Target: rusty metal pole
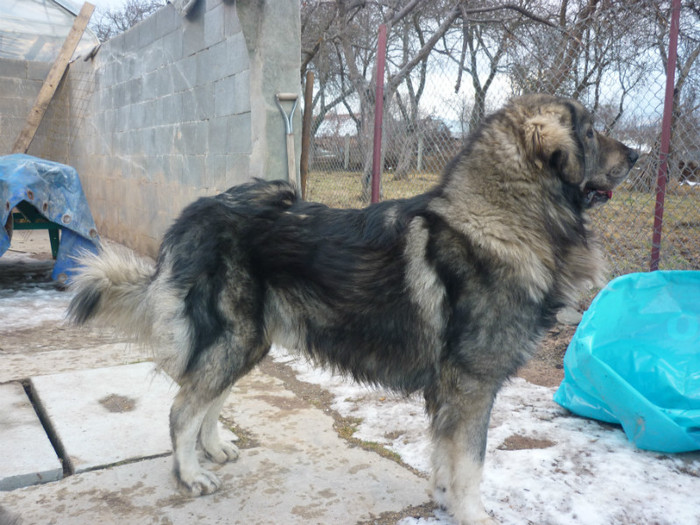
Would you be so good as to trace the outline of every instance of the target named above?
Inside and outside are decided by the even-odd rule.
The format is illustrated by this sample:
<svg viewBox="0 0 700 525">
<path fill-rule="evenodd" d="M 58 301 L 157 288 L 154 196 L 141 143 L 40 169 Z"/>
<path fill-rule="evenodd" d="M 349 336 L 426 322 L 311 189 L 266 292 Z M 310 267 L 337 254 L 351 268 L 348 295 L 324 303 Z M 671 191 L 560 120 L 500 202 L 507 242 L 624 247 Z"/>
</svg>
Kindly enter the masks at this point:
<svg viewBox="0 0 700 525">
<path fill-rule="evenodd" d="M 304 99 L 304 105 L 302 125 L 302 137 L 300 163 L 300 168 L 301 190 L 302 199 L 306 199 L 306 191 L 309 163 L 311 126 L 312 118 L 313 93 L 314 75 L 313 71 L 306 71 L 306 79 Z"/>
<path fill-rule="evenodd" d="M 650 271 L 658 270 L 659 266 L 664 207 L 668 169 L 668 162 L 673 114 L 676 63 L 677 59 L 677 49 L 681 3 L 680 0 L 673 0 L 672 5 L 671 20 L 667 66 L 664 111 L 662 121 L 662 129 L 657 179 L 656 198 L 650 267 Z"/>
<path fill-rule="evenodd" d="M 373 159 L 371 189 L 371 202 L 375 203 L 379 201 L 380 193 L 380 180 L 382 168 L 381 161 L 383 110 L 384 84 L 387 36 L 387 30 L 386 25 L 382 24 L 379 27 L 377 50 L 376 75 L 375 109 L 373 148 Z"/>
</svg>

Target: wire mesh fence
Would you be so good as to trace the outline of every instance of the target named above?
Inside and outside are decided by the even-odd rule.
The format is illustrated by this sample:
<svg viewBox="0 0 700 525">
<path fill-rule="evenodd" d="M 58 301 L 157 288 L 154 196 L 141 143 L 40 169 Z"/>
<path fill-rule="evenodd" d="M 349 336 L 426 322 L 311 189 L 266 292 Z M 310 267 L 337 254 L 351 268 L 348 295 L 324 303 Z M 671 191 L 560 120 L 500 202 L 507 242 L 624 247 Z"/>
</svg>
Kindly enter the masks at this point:
<svg viewBox="0 0 700 525">
<path fill-rule="evenodd" d="M 670 3 L 646 1 L 631 3 L 602 2 L 603 8 L 587 12 L 585 8 L 597 3 L 579 2 L 579 10 L 556 23 L 544 23 L 535 16 L 523 16 L 513 11 L 499 17 L 493 10 L 482 14 L 468 10 L 469 3 L 461 2 L 460 15 L 414 70 L 392 89 L 391 80 L 401 73 L 401 55 L 416 51 L 431 32 L 429 28 L 422 36 L 416 28 L 393 27 L 389 39 L 387 76 L 382 146 L 382 199 L 410 196 L 424 191 L 436 183 L 445 165 L 462 148 L 470 131 L 476 128 L 485 115 L 501 107 L 511 97 L 526 93 L 541 92 L 576 98 L 594 112 L 598 129 L 640 151 L 640 158 L 626 182 L 618 190 L 610 202 L 592 211 L 594 226 L 601 234 L 615 275 L 648 270 L 651 250 L 669 38 Z M 665 202 L 660 267 L 664 269 L 700 269 L 700 60 L 700 10 L 684 6 L 682 10 Z M 353 207 L 366 205 L 371 149 L 371 108 L 363 107 L 362 96 L 348 95 L 345 103 L 317 117 L 311 148 L 307 198 L 334 206 Z M 340 91 L 334 76 L 322 73 L 316 90 L 328 97 Z M 441 20 L 433 16 L 424 26 L 435 30 Z"/>
</svg>

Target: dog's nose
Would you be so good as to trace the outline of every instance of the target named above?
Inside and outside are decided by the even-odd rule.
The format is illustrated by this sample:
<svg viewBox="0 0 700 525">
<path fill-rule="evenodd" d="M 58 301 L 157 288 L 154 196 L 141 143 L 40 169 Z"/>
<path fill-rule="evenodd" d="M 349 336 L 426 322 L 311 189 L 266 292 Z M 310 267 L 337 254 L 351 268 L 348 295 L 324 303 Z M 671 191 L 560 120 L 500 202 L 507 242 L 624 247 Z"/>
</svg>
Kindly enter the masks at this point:
<svg viewBox="0 0 700 525">
<path fill-rule="evenodd" d="M 635 150 L 630 149 L 628 155 L 628 160 L 631 165 L 632 165 L 638 160 L 639 156 L 638 152 Z"/>
</svg>

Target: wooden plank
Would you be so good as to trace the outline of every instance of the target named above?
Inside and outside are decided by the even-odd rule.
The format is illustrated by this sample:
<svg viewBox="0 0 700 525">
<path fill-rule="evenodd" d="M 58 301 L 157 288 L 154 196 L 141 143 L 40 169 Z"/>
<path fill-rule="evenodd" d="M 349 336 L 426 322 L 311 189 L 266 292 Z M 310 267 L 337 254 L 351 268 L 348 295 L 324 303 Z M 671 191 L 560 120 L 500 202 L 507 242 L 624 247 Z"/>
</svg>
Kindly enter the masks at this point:
<svg viewBox="0 0 700 525">
<path fill-rule="evenodd" d="M 80 12 L 76 18 L 59 54 L 47 76 L 28 117 L 24 127 L 16 141 L 12 153 L 26 153 L 47 109 L 68 66 L 70 60 L 77 46 L 80 41 L 95 8 L 91 3 L 85 2 Z"/>
</svg>

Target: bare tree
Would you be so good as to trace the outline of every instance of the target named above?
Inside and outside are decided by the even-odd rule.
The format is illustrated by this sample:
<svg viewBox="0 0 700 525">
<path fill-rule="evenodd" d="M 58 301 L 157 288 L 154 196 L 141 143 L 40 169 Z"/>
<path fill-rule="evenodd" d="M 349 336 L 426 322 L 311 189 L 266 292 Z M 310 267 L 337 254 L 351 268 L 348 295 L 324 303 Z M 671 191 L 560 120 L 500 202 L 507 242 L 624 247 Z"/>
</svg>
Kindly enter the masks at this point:
<svg viewBox="0 0 700 525">
<path fill-rule="evenodd" d="M 610 132 L 623 120 L 630 94 L 660 65 L 653 59 L 655 42 L 650 34 L 664 38 L 657 26 L 666 14 L 668 1 L 644 0 L 629 3 L 612 0 L 558 0 L 552 3 L 532 0 L 308 0 L 302 3 L 303 65 L 316 68 L 319 83 L 315 102 L 320 119 L 328 108 L 342 106 L 355 119 L 359 132 L 359 144 L 364 153 L 363 188 L 368 188 L 375 95 L 376 38 L 378 26 L 383 23 L 388 29 L 387 68 L 385 86 L 385 122 L 392 127 L 390 160 L 398 178 L 405 177 L 413 163 L 426 115 L 422 101 L 433 70 L 450 63 L 454 65 L 456 94 L 464 84 L 470 86 L 463 105 L 469 108 L 465 129 L 475 129 L 487 111 L 490 90 L 496 85 L 514 95 L 529 92 L 547 92 L 581 99 L 593 110 L 600 109 L 601 123 Z M 679 89 L 694 78 L 690 71 L 700 53 L 688 38 L 679 70 Z M 697 14 L 696 0 L 685 0 L 684 8 Z M 694 84 L 683 92 L 700 94 L 700 86 Z"/>
<path fill-rule="evenodd" d="M 166 0 L 125 0 L 124 4 L 121 8 L 109 9 L 100 13 L 99 17 L 91 26 L 99 40 L 103 42 L 127 30 L 135 25 L 158 10 L 166 4 Z"/>
</svg>

